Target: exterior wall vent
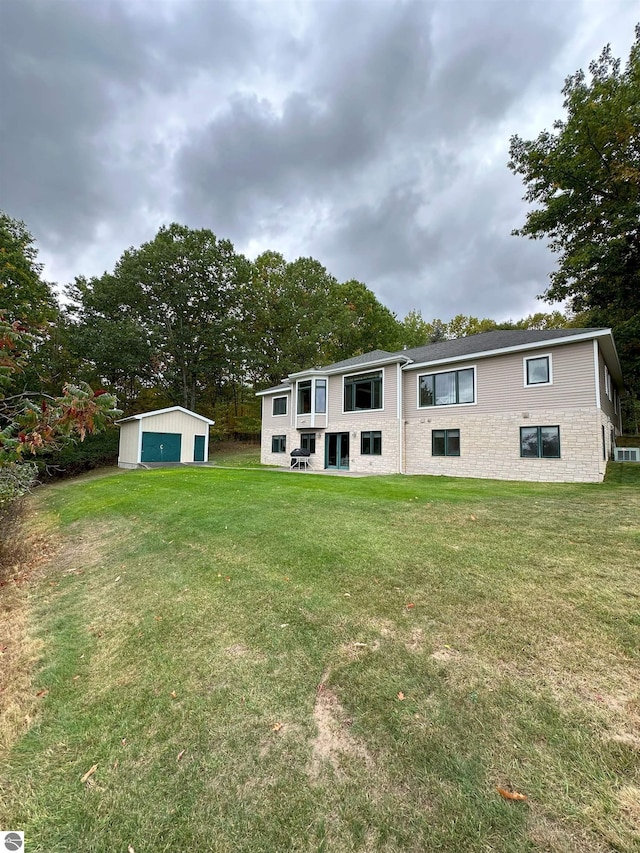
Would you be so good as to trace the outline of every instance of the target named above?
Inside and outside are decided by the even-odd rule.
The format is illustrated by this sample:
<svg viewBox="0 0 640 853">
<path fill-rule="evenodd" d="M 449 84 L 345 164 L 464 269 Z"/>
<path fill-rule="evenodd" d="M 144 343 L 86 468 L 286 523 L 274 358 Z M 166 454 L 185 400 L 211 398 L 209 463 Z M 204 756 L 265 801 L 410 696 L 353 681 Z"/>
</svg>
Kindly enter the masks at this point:
<svg viewBox="0 0 640 853">
<path fill-rule="evenodd" d="M 640 462 L 640 448 L 622 447 L 615 447 L 615 462 Z"/>
</svg>

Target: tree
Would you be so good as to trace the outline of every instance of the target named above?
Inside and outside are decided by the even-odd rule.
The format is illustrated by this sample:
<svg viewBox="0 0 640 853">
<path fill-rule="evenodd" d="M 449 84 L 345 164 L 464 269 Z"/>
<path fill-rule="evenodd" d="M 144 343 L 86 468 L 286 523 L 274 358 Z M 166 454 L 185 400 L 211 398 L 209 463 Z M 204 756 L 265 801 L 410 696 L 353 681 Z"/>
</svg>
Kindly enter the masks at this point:
<svg viewBox="0 0 640 853">
<path fill-rule="evenodd" d="M 34 239 L 22 221 L 14 219 L 0 210 L 0 310 L 8 321 L 12 322 L 17 320 L 28 323 L 31 327 L 40 326 L 47 322 L 54 320 L 57 314 L 57 304 L 50 285 L 41 279 L 42 265 L 37 262 L 37 251 L 34 245 Z"/>
<path fill-rule="evenodd" d="M 288 263 L 280 253 L 267 251 L 254 260 L 243 300 L 245 359 L 250 379 L 257 386 L 273 385 L 292 372 L 306 368 L 311 364 L 322 364 L 332 360 L 337 310 L 337 301 L 335 295 L 336 281 L 319 262 L 311 258 L 301 258 Z"/>
<path fill-rule="evenodd" d="M 53 357 L 58 343 L 54 333 L 59 310 L 50 285 L 41 280 L 42 268 L 39 264 L 33 238 L 23 223 L 0 212 L 0 503 L 5 505 L 24 492 L 35 476 L 35 467 L 27 462 L 39 453 L 103 428 L 118 412 L 115 398 L 101 390 L 96 392 L 83 383 L 64 383 L 61 393 L 50 393 L 51 370 L 44 370 L 43 348 L 49 347 L 48 354 Z"/>
<path fill-rule="evenodd" d="M 344 283 L 334 285 L 332 294 L 335 304 L 334 342 L 332 360 L 338 361 L 376 349 L 380 349 L 393 352 L 399 349 L 402 343 L 402 327 L 395 315 L 378 300 L 373 292 L 362 283 L 356 280 L 351 280 Z"/>
<path fill-rule="evenodd" d="M 139 319 L 142 312 L 142 303 L 137 292 L 127 293 L 126 287 L 106 272 L 103 276 L 88 279 L 80 275 L 66 291 L 71 301 L 68 310 L 70 321 L 69 346 L 81 366 L 80 373 L 86 380 L 107 387 L 117 395 L 125 409 L 129 410 L 144 389 L 153 385 L 158 360 L 154 355 L 148 333 Z"/>
<path fill-rule="evenodd" d="M 581 69 L 567 78 L 563 89 L 566 118 L 553 123 L 553 132 L 545 131 L 529 142 L 515 135 L 511 140 L 509 169 L 521 176 L 527 188 L 524 199 L 535 205 L 516 234 L 536 239 L 549 238 L 549 246 L 559 257 L 557 269 L 551 274 L 551 284 L 542 296 L 548 303 L 567 299 L 570 308 L 585 325 L 611 325 L 617 340 L 627 384 L 635 395 L 640 397 L 640 24 L 624 70 L 619 59 L 613 58 L 609 45 L 589 66 L 590 80 Z"/>
<path fill-rule="evenodd" d="M 111 273 L 89 281 L 80 278 L 68 292 L 74 304 L 72 310 L 78 319 L 80 347 L 99 373 L 116 385 L 136 379 L 146 380 L 163 388 L 170 400 L 192 409 L 206 390 L 214 389 L 226 381 L 237 346 L 237 337 L 242 312 L 238 298 L 242 284 L 248 276 L 249 262 L 235 252 L 230 241 L 220 240 L 208 229 L 194 230 L 174 223 L 160 228 L 155 238 L 139 247 L 126 250 Z M 90 341 L 98 330 L 104 343 L 91 352 Z"/>
</svg>

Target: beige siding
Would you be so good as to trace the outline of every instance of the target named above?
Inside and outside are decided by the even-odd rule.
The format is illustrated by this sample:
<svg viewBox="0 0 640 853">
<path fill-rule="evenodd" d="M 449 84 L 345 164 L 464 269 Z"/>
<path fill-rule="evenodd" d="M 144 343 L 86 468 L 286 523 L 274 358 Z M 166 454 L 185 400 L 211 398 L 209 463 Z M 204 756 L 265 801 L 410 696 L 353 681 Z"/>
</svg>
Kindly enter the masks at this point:
<svg viewBox="0 0 640 853">
<path fill-rule="evenodd" d="M 345 423 L 353 423 L 360 429 L 374 429 L 368 425 L 374 421 L 397 419 L 398 414 L 397 409 L 397 364 L 371 370 L 364 368 L 360 370 L 353 370 L 346 374 L 342 374 L 329 377 L 328 400 L 328 430 L 333 431 L 340 431 Z M 343 380 L 344 376 L 365 374 L 376 370 L 381 370 L 383 374 L 383 409 L 374 411 L 350 412 L 343 412 Z"/>
<path fill-rule="evenodd" d="M 293 421 L 291 392 L 284 393 L 277 393 L 262 397 L 262 423 L 263 429 L 272 429 L 277 432 L 280 428 L 283 432 L 290 427 Z M 287 397 L 287 415 L 273 415 L 273 400 L 280 397 Z"/>
<path fill-rule="evenodd" d="M 139 433 L 139 421 L 130 421 L 120 425 L 119 450 L 118 463 L 121 467 L 129 465 L 135 465 L 138 463 Z"/>
<path fill-rule="evenodd" d="M 596 395 L 594 373 L 593 344 L 589 341 L 562 346 L 550 347 L 456 363 L 435 368 L 428 368 L 406 371 L 404 375 L 404 414 L 406 418 L 421 416 L 436 409 L 463 413 L 503 412 L 555 407 L 566 408 L 595 406 Z M 420 374 L 467 368 L 472 366 L 476 367 L 476 403 L 472 405 L 441 407 L 418 408 L 418 378 Z M 524 359 L 543 355 L 550 355 L 552 368 L 552 384 L 541 386 L 524 386 Z"/>
<path fill-rule="evenodd" d="M 598 371 L 599 377 L 600 399 L 601 408 L 607 417 L 617 421 L 617 415 L 614 406 L 614 392 L 613 394 L 614 385 L 613 380 L 609 373 L 609 394 L 607 394 L 605 377 L 606 365 L 602 353 L 598 347 Z"/>
</svg>

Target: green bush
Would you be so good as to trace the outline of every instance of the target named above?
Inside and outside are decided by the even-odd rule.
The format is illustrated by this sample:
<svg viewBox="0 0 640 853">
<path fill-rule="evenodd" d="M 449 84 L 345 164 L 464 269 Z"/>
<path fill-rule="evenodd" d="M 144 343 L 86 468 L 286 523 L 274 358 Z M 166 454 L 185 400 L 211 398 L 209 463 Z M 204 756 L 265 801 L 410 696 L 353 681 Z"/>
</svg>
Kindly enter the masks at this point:
<svg viewBox="0 0 640 853">
<path fill-rule="evenodd" d="M 119 431 L 114 428 L 101 433 L 87 436 L 83 442 L 78 441 L 67 444 L 59 450 L 39 455 L 37 462 L 39 470 L 39 481 L 44 481 L 72 477 L 97 468 L 108 467 L 117 464 L 119 436 Z"/>
</svg>

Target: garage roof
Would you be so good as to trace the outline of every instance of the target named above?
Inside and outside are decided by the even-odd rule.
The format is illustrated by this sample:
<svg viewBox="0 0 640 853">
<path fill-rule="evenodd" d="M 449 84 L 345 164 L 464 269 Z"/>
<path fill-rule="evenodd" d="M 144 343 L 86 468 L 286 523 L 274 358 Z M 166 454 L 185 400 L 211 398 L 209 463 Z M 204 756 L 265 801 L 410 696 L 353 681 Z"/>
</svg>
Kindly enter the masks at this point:
<svg viewBox="0 0 640 853">
<path fill-rule="evenodd" d="M 216 422 L 215 421 L 180 406 L 175 406 L 138 414 L 121 419 L 115 422 L 117 425 L 137 420 L 141 420 L 148 417 L 175 412 L 180 412 L 198 419 L 207 424 L 212 425 Z"/>
</svg>

